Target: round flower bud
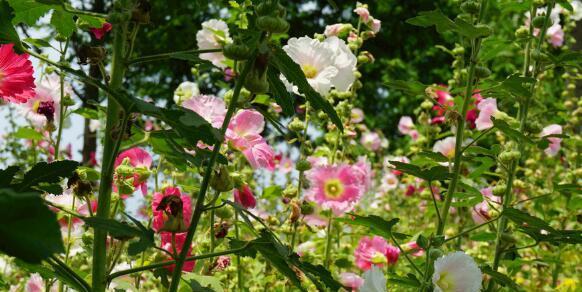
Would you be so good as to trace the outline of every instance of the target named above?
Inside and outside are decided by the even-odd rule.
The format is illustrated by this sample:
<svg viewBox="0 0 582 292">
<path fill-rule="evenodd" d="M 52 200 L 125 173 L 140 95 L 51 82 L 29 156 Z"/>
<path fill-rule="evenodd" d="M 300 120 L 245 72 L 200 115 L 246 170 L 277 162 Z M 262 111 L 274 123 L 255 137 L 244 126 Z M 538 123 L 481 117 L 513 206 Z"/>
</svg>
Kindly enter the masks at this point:
<svg viewBox="0 0 582 292">
<path fill-rule="evenodd" d="M 272 16 L 260 16 L 256 21 L 256 25 L 260 30 L 269 32 L 274 33 L 286 33 L 290 26 L 288 22 L 285 20 L 281 18 Z"/>
<path fill-rule="evenodd" d="M 508 163 L 509 163 L 514 160 L 513 159 L 510 151 L 505 151 L 501 153 L 500 152 L 499 157 L 498 155 L 500 161 L 507 164 Z"/>
<path fill-rule="evenodd" d="M 293 185 L 289 185 L 289 186 L 285 188 L 282 192 L 282 195 L 287 198 L 292 198 L 296 197 L 298 193 L 298 188 Z"/>
<path fill-rule="evenodd" d="M 475 69 L 475 73 L 476 77 L 481 79 L 489 77 L 491 75 L 491 71 L 486 67 L 482 66 L 477 66 Z"/>
<path fill-rule="evenodd" d="M 259 72 L 259 70 L 253 69 L 249 74 L 245 80 L 245 81 L 244 85 L 246 89 L 253 93 L 260 94 L 268 92 L 269 88 L 269 84 L 267 80 L 266 74 Z"/>
<path fill-rule="evenodd" d="M 306 171 L 311 169 L 311 164 L 308 160 L 302 159 L 303 160 L 299 160 L 296 165 L 296 169 L 299 171 Z"/>
<path fill-rule="evenodd" d="M 289 123 L 288 128 L 290 130 L 296 132 L 300 132 L 304 130 L 305 128 L 305 123 L 297 118 L 295 118 Z"/>
<path fill-rule="evenodd" d="M 233 213 L 230 208 L 222 207 L 224 208 L 218 208 L 214 211 L 216 216 L 222 219 L 228 219 L 232 217 L 233 215 Z"/>
<path fill-rule="evenodd" d="M 246 45 L 244 44 L 240 44 L 232 43 L 224 46 L 223 51 L 224 56 L 230 59 L 235 60 L 246 60 L 251 57 L 251 52 L 250 48 Z"/>
<path fill-rule="evenodd" d="M 432 109 L 433 105 L 432 101 L 426 100 L 421 103 L 421 108 L 425 110 L 429 110 Z"/>
<path fill-rule="evenodd" d="M 536 61 L 548 61 L 549 59 L 548 55 L 544 54 L 546 53 L 536 51 L 532 51 L 534 52 L 531 52 L 531 58 Z"/>
<path fill-rule="evenodd" d="M 478 24 L 474 26 L 476 27 L 475 28 L 479 30 L 483 30 L 482 36 L 480 37 L 484 38 L 489 36 L 492 32 L 492 28 L 489 26 L 485 24 Z"/>
<path fill-rule="evenodd" d="M 210 186 L 217 191 L 222 192 L 226 192 L 231 190 L 234 188 L 234 184 L 232 179 L 226 166 L 222 165 L 219 169 L 215 175 L 213 175 L 210 182 Z"/>
<path fill-rule="evenodd" d="M 519 28 L 518 28 L 515 33 L 515 37 L 518 39 L 525 39 L 529 37 L 530 36 L 530 32 L 528 27 L 523 26 Z"/>
<path fill-rule="evenodd" d="M 545 20 L 545 16 L 544 15 L 540 15 L 535 17 L 534 17 L 532 22 L 533 26 L 533 27 L 538 28 L 542 28 L 544 24 Z"/>
<path fill-rule="evenodd" d="M 506 184 L 502 183 L 499 183 L 494 187 L 492 191 L 493 195 L 500 197 L 504 195 L 505 192 L 507 187 Z"/>
<path fill-rule="evenodd" d="M 463 56 L 465 52 L 465 51 L 464 47 L 459 46 L 455 47 L 452 51 L 453 55 L 456 56 Z"/>
<path fill-rule="evenodd" d="M 462 3 L 460 7 L 463 12 L 471 14 L 476 14 L 479 12 L 480 6 L 478 2 L 474 1 L 469 1 Z"/>
<path fill-rule="evenodd" d="M 534 0 L 533 2 L 536 7 L 540 7 L 546 5 L 546 0 Z"/>
<path fill-rule="evenodd" d="M 314 206 L 309 203 L 305 201 L 303 201 L 303 203 L 301 205 L 301 214 L 304 215 L 308 215 L 313 214 L 314 210 Z"/>
<path fill-rule="evenodd" d="M 430 259 L 435 260 L 443 256 L 443 251 L 437 248 L 431 248 L 429 251 L 429 255 Z"/>
</svg>

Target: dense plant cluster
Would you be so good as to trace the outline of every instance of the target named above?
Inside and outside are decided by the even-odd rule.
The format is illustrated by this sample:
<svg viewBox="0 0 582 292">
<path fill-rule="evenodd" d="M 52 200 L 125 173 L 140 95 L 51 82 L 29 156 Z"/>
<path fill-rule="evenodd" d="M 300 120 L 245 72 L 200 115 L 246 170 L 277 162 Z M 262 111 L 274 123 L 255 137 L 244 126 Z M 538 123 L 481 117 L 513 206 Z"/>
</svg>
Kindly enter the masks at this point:
<svg viewBox="0 0 582 292">
<path fill-rule="evenodd" d="M 367 46 L 389 29 L 367 4 L 357 3 L 342 12 L 346 21 L 325 24 L 323 30 L 307 35 L 297 34 L 293 24 L 301 17 L 289 9 L 305 10 L 318 1 L 287 6 L 280 0 L 230 1 L 225 5 L 205 4 L 221 17 L 205 17 L 188 36 L 174 35 L 174 41 L 189 37 L 196 42 L 183 50 L 146 54 L 139 33 L 160 34 L 150 23 L 160 5 L 144 0 L 114 0 L 109 8 L 97 0 L 90 11 L 63 0 L 0 0 L 0 109 L 7 113 L 1 124 L 8 129 L 0 141 L 0 219 L 0 289 L 12 291 L 365 291 L 578 291 L 581 233 L 579 226 L 582 199 L 580 191 L 580 102 L 576 84 L 582 77 L 582 53 L 570 49 L 577 42 L 570 34 L 582 17 L 582 2 L 575 0 L 476 0 L 454 1 L 456 15 L 436 8 L 404 20 L 406 25 L 443 36 L 444 44 L 436 46 L 439 60 L 451 60 L 450 66 L 443 66 L 442 80 L 428 85 L 416 80 L 371 80 L 380 53 L 372 54 Z M 375 90 L 409 99 L 406 107 L 396 106 L 400 121 L 388 135 L 381 116 L 386 104 L 371 112 L 368 84 L 384 84 Z M 65 139 L 75 116 L 85 119 L 81 162 Z M 156 64 L 175 61 L 189 70 L 188 80 L 171 80 Z M 169 101 L 148 95 L 176 83 Z M 324 14 L 339 13 L 337 3 L 330 1 Z"/>
</svg>

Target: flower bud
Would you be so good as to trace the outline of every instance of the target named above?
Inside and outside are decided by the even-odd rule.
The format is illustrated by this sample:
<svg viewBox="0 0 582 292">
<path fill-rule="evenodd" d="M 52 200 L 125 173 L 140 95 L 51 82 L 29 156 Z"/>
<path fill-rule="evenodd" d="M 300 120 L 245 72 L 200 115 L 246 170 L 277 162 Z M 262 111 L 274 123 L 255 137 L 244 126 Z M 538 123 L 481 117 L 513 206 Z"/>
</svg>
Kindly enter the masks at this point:
<svg viewBox="0 0 582 292">
<path fill-rule="evenodd" d="M 296 132 L 301 132 L 305 129 L 305 125 L 303 121 L 302 121 L 297 118 L 295 118 L 289 123 L 288 128 L 290 130 Z"/>
<path fill-rule="evenodd" d="M 530 31 L 528 27 L 523 26 L 519 28 L 518 28 L 515 33 L 515 37 L 518 39 L 526 39 L 530 37 Z"/>
<path fill-rule="evenodd" d="M 455 47 L 452 51 L 453 55 L 456 56 L 463 56 L 465 52 L 465 51 L 464 47 L 459 46 Z"/>
<path fill-rule="evenodd" d="M 282 195 L 286 198 L 292 198 L 296 197 L 298 193 L 298 188 L 293 185 L 289 185 L 283 190 Z"/>
<path fill-rule="evenodd" d="M 540 7 L 546 5 L 546 0 L 534 0 L 533 2 L 536 7 Z"/>
<path fill-rule="evenodd" d="M 223 51 L 224 56 L 230 59 L 235 60 L 240 60 L 238 61 L 250 59 L 249 58 L 251 57 L 251 52 L 250 48 L 246 45 L 244 44 L 240 44 L 232 43 L 224 46 Z"/>
<path fill-rule="evenodd" d="M 480 8 L 480 6 L 478 2 L 474 1 L 468 1 L 463 3 L 462 3 L 460 7 L 463 12 L 471 14 L 476 14 L 479 12 Z"/>
<path fill-rule="evenodd" d="M 426 100 L 421 103 L 421 108 L 424 110 L 431 110 L 433 106 L 433 102 L 429 101 L 430 100 Z"/>
<path fill-rule="evenodd" d="M 210 182 L 210 186 L 217 191 L 222 192 L 226 192 L 232 190 L 234 187 L 234 183 L 231 177 L 227 167 L 223 165 L 221 165 L 216 173 L 212 177 Z"/>
<path fill-rule="evenodd" d="M 489 77 L 491 75 L 491 71 L 486 67 L 482 66 L 477 66 L 475 69 L 475 73 L 476 77 L 481 79 Z"/>
<path fill-rule="evenodd" d="M 233 214 L 233 213 L 230 208 L 222 207 L 224 208 L 218 208 L 214 211 L 216 216 L 222 219 L 227 219 L 232 218 Z"/>
<path fill-rule="evenodd" d="M 296 169 L 299 171 L 307 171 L 311 169 L 311 164 L 308 160 L 302 159 L 303 160 L 299 160 L 296 165 Z"/>
<path fill-rule="evenodd" d="M 483 38 L 487 37 L 492 34 L 492 29 L 489 25 L 483 24 L 478 24 L 474 27 L 478 30 L 482 30 L 483 32 L 481 38 Z"/>
<path fill-rule="evenodd" d="M 244 85 L 246 89 L 253 93 L 259 94 L 268 92 L 269 88 L 269 84 L 267 80 L 266 74 L 262 74 L 257 70 L 253 69 L 249 74 L 245 80 L 245 84 Z"/>
<path fill-rule="evenodd" d="M 538 28 L 542 28 L 544 24 L 545 20 L 545 15 L 540 15 L 535 17 L 534 16 L 532 23 L 533 27 Z"/>
<path fill-rule="evenodd" d="M 443 251 L 437 248 L 431 248 L 429 251 L 429 255 L 430 259 L 435 260 L 443 256 Z"/>
<path fill-rule="evenodd" d="M 507 187 L 505 183 L 498 183 L 493 189 L 492 191 L 493 195 L 500 197 L 502 197 L 503 196 L 505 192 Z"/>
<path fill-rule="evenodd" d="M 304 200 L 301 205 L 301 214 L 304 215 L 308 215 L 313 214 L 314 210 L 314 206 Z"/>
<path fill-rule="evenodd" d="M 291 223 L 295 223 L 300 217 L 301 213 L 301 209 L 297 201 L 293 200 L 295 201 L 291 201 L 289 205 L 291 209 L 291 213 L 289 219 Z"/>
<path fill-rule="evenodd" d="M 290 26 L 288 22 L 286 20 L 279 17 L 269 16 L 260 16 L 256 21 L 256 25 L 260 30 L 269 32 L 274 33 L 283 33 L 287 32 Z"/>
</svg>

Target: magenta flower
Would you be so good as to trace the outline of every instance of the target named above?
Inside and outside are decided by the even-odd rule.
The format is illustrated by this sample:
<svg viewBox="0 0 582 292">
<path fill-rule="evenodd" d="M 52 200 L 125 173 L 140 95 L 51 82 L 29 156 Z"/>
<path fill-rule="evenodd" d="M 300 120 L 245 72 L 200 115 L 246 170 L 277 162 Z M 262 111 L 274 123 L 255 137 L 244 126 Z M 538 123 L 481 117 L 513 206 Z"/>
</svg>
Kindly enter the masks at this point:
<svg viewBox="0 0 582 292">
<path fill-rule="evenodd" d="M 264 129 L 265 125 L 264 118 L 261 114 L 253 110 L 243 110 L 238 112 L 229 124 L 226 134 L 227 141 L 236 149 L 242 152 L 247 159 L 250 165 L 254 168 L 266 168 L 272 171 L 275 167 L 275 154 L 273 150 L 260 135 Z"/>
<path fill-rule="evenodd" d="M 132 175 L 121 174 L 117 173 L 116 176 L 116 180 L 124 181 L 129 179 L 133 179 L 132 184 L 134 188 L 140 187 L 143 195 L 147 195 L 147 179 L 149 176 L 149 170 L 152 164 L 152 158 L 149 153 L 142 149 L 135 147 L 127 150 L 123 152 L 116 158 L 114 166 L 116 169 L 125 161 L 134 168 L 134 170 Z M 120 193 L 120 195 L 128 195 L 124 194 Z"/>
<path fill-rule="evenodd" d="M 310 182 L 310 188 L 305 195 L 307 199 L 316 203 L 326 210 L 331 209 L 337 217 L 342 214 L 352 210 L 355 205 L 360 199 L 363 194 L 364 186 L 361 185 L 361 177 L 359 173 L 354 171 L 354 167 L 344 164 L 339 165 L 316 167 L 307 172 L 307 177 Z"/>
<path fill-rule="evenodd" d="M 361 238 L 354 253 L 356 265 L 361 269 L 368 270 L 374 265 L 378 266 L 391 265 L 395 264 L 397 261 L 400 253 L 399 249 L 387 243 L 385 239 L 379 236 L 375 236 L 371 238 L 366 236 Z"/>
<path fill-rule="evenodd" d="M 208 122 L 215 128 L 220 128 L 224 120 L 226 113 L 226 107 L 225 102 L 221 99 L 215 96 L 209 95 L 198 95 L 186 100 L 182 104 L 182 106 L 195 112 L 203 118 Z"/>
<path fill-rule="evenodd" d="M 171 253 L 174 253 L 174 248 L 172 245 L 172 233 L 168 232 L 162 232 L 161 235 L 161 248 Z M 175 250 L 179 255 L 184 247 L 186 237 L 186 233 L 175 233 Z M 185 261 L 181 271 L 191 272 L 194 268 L 196 261 L 192 260 L 190 261 Z M 175 265 L 173 264 L 164 267 L 171 272 L 173 272 Z M 191 245 L 188 250 L 187 257 L 191 256 L 192 248 Z"/>
<path fill-rule="evenodd" d="M 190 196 L 181 194 L 179 188 L 173 187 L 168 187 L 163 190 L 163 193 L 155 193 L 153 197 L 152 206 L 153 221 L 152 225 L 154 230 L 157 232 L 185 232 L 190 223 L 190 221 L 192 214 L 192 204 Z"/>
<path fill-rule="evenodd" d="M 364 283 L 364 279 L 354 273 L 348 272 L 344 272 L 340 274 L 340 280 L 339 280 L 342 285 L 346 287 L 351 288 L 352 291 L 358 291 L 358 290 Z"/>
<path fill-rule="evenodd" d="M 563 139 L 556 137 L 548 137 L 547 139 L 550 143 L 548 148 L 546 148 L 544 152 L 548 155 L 552 156 L 556 155 L 559 151 L 561 147 L 561 140 Z M 561 126 L 556 124 L 552 124 L 544 128 L 540 134 L 540 137 L 544 137 L 549 135 L 553 135 L 562 134 L 562 128 Z"/>
<path fill-rule="evenodd" d="M 107 22 L 106 22 L 99 28 L 91 28 L 90 30 L 91 32 L 97 40 L 101 40 L 108 32 L 112 30 L 112 24 Z"/>
<path fill-rule="evenodd" d="M 496 99 L 492 98 L 486 98 L 479 102 L 477 106 L 479 113 L 478 117 L 475 121 L 476 129 L 479 130 L 483 130 L 488 129 L 493 127 L 493 122 L 491 118 L 498 112 L 497 103 Z"/>
<path fill-rule="evenodd" d="M 34 70 L 31 62 L 28 58 L 28 54 L 19 55 L 13 50 L 14 44 L 5 44 L 0 46 L 0 98 L 10 102 L 23 103 L 34 96 L 34 89 L 35 87 L 33 74 Z"/>
<path fill-rule="evenodd" d="M 234 199 L 236 203 L 240 205 L 246 209 L 251 209 L 256 207 L 256 200 L 252 191 L 249 186 L 245 184 L 239 189 L 234 189 L 233 194 L 234 192 Z"/>
</svg>

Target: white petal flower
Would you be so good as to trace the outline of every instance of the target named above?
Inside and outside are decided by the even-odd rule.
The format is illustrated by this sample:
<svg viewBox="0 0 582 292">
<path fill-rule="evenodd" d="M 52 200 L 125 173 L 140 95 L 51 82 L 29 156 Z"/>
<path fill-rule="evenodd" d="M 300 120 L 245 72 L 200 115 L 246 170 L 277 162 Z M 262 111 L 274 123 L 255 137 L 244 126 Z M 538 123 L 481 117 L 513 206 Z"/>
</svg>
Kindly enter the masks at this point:
<svg viewBox="0 0 582 292">
<path fill-rule="evenodd" d="M 574 1 L 572 1 L 571 4 L 573 8 L 573 13 L 572 13 L 570 18 L 576 21 L 578 21 L 582 20 L 582 1 L 576 0 Z"/>
<path fill-rule="evenodd" d="M 479 292 L 481 287 L 482 279 L 482 273 L 473 259 L 473 258 L 461 251 L 450 253 L 436 260 L 434 264 L 434 273 L 432 277 L 432 281 L 434 285 L 434 291 L 439 292 Z"/>
<path fill-rule="evenodd" d="M 359 292 L 383 292 L 387 291 L 386 286 L 386 279 L 381 269 L 374 265 L 373 264 L 372 268 L 367 271 L 363 274 L 364 284 L 360 287 Z"/>
<path fill-rule="evenodd" d="M 192 82 L 188 81 L 185 81 L 180 84 L 177 88 L 174 93 L 174 100 L 177 105 L 181 105 L 184 101 L 196 96 L 200 95 L 200 91 L 198 86 L 197 83 Z"/>
<path fill-rule="evenodd" d="M 357 62 L 357 58 L 351 51 L 344 41 L 337 37 L 333 36 L 326 39 L 323 43 L 329 48 L 334 51 L 334 64 L 338 71 L 337 75 L 332 79 L 332 85 L 339 91 L 347 91 L 354 82 L 356 78 L 355 79 L 355 74 Z"/>
<path fill-rule="evenodd" d="M 202 23 L 202 29 L 196 33 L 196 37 L 199 50 L 217 49 L 221 49 L 225 44 L 232 43 L 232 39 L 230 38 L 228 26 L 223 20 L 212 19 Z M 213 53 L 204 53 L 199 55 L 201 59 L 209 61 L 214 65 L 220 68 L 226 68 L 225 60 L 226 60 L 222 52 L 215 52 Z"/>
</svg>

